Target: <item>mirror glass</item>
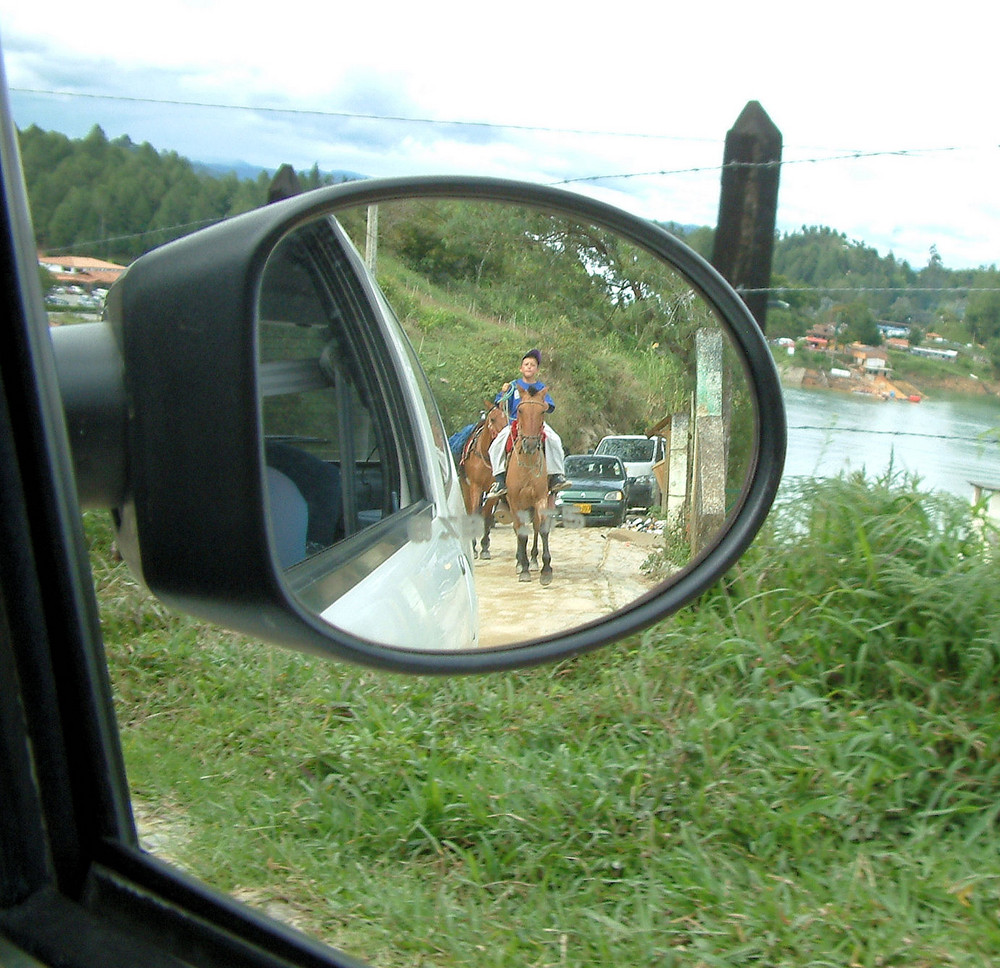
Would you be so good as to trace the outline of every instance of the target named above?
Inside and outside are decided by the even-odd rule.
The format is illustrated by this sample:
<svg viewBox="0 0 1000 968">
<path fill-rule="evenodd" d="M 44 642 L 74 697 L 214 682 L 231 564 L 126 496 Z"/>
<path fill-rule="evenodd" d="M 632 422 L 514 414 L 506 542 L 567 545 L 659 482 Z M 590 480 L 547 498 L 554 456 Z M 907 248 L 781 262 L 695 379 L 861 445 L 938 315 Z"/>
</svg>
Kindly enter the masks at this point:
<svg viewBox="0 0 1000 968">
<path fill-rule="evenodd" d="M 327 620 L 363 637 L 406 648 L 445 650 L 510 646 L 597 621 L 669 583 L 712 545 L 735 513 L 754 460 L 757 415 L 740 355 L 714 307 L 668 262 L 603 228 L 513 204 L 419 198 L 344 209 L 297 229 L 276 248 L 262 279 L 259 318 L 260 394 L 275 553 L 299 599 Z M 489 445 L 508 436 L 512 411 L 518 411 L 518 453 L 499 457 L 509 490 L 504 501 L 483 500 L 494 480 Z M 538 556 L 525 573 L 517 561 L 519 529 L 530 560 L 537 533 Z M 533 445 L 541 435 L 544 479 Z"/>
</svg>

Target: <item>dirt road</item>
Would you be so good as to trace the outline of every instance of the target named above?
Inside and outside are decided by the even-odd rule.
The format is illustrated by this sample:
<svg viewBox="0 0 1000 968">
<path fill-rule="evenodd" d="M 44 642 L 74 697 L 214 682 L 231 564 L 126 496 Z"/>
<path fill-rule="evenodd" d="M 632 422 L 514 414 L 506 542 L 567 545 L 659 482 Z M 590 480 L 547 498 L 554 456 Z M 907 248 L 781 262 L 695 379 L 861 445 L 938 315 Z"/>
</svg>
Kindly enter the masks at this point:
<svg viewBox="0 0 1000 968">
<path fill-rule="evenodd" d="M 492 534 L 491 560 L 473 562 L 480 609 L 480 645 L 495 646 L 555 632 L 601 617 L 632 601 L 656 584 L 639 570 L 660 539 L 650 534 L 615 528 L 554 528 L 550 536 L 553 576 L 551 584 L 542 587 L 535 569 L 531 583 L 519 583 L 516 571 L 516 540 L 512 526 L 498 524 Z"/>
</svg>

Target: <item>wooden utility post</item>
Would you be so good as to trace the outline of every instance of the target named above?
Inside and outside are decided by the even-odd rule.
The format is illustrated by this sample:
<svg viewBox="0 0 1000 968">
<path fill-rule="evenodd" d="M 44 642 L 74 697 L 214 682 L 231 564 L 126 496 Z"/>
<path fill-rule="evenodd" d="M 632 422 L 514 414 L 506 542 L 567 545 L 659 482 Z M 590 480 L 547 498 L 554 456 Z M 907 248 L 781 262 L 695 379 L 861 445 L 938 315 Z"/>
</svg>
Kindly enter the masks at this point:
<svg viewBox="0 0 1000 968">
<path fill-rule="evenodd" d="M 298 195 L 302 191 L 299 179 L 292 166 L 288 164 L 282 164 L 274 175 L 268 189 L 268 204 Z"/>
<path fill-rule="evenodd" d="M 782 147 L 781 133 L 757 101 L 749 101 L 726 137 L 719 213 L 712 258 L 713 266 L 738 290 L 767 290 L 770 284 Z M 768 295 L 767 291 L 746 291 L 743 298 L 763 332 L 765 328 Z"/>
</svg>

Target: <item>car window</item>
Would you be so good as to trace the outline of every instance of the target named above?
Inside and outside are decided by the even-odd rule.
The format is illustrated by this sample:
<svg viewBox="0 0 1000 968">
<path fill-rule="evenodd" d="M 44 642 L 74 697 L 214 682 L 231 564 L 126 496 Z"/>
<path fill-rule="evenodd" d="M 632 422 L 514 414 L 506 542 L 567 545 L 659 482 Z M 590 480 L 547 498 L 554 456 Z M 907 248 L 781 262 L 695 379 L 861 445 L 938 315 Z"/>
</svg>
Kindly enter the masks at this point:
<svg viewBox="0 0 1000 968">
<path fill-rule="evenodd" d="M 267 478 L 279 550 L 285 565 L 315 554 L 378 522 L 425 495 L 418 474 L 404 474 L 394 442 L 395 433 L 385 408 L 371 408 L 367 401 L 377 397 L 377 380 L 367 351 L 356 337 L 364 303 L 351 299 L 350 289 L 338 290 L 326 284 L 323 262 L 336 262 L 343 257 L 329 242 L 329 227 L 319 224 L 314 231 L 297 233 L 278 246 L 269 261 L 262 282 L 258 330 L 262 417 Z M 302 501 L 297 500 L 291 486 L 298 490 Z M 366 329 L 375 338 L 374 326 Z"/>
<path fill-rule="evenodd" d="M 618 460 L 611 458 L 577 458 L 569 457 L 566 462 L 566 468 L 569 475 L 613 478 L 624 475 L 622 466 Z"/>
<path fill-rule="evenodd" d="M 654 452 L 654 443 L 652 439 L 628 439 L 620 438 L 611 440 L 602 441 L 598 448 L 598 453 L 608 453 L 620 457 L 623 461 L 635 462 L 652 460 Z"/>
</svg>

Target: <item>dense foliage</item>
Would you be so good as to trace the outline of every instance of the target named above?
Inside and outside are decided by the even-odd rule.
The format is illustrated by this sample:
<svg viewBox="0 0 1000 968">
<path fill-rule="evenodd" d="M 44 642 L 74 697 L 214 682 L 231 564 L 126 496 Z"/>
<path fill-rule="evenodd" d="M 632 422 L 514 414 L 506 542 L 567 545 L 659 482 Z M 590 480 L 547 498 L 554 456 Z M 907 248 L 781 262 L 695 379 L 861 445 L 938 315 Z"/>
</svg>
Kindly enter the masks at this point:
<svg viewBox="0 0 1000 968">
<path fill-rule="evenodd" d="M 933 247 L 925 267 L 917 269 L 889 254 L 883 256 L 863 243 L 824 227 L 803 227 L 800 233 L 783 235 L 775 247 L 772 286 L 783 290 L 777 296 L 790 304 L 790 309 L 833 310 L 833 316 L 843 312 L 843 305 L 861 305 L 877 320 L 910 325 L 924 332 L 931 328 L 939 330 L 962 319 L 969 304 L 969 289 L 1000 286 L 1000 276 L 995 267 L 984 267 L 977 270 L 947 270 Z M 1000 319 L 998 315 L 995 326 L 1000 334 Z"/>
<path fill-rule="evenodd" d="M 551 420 L 571 452 L 587 451 L 606 433 L 640 433 L 668 416 L 688 409 L 695 384 L 695 331 L 719 328 L 706 303 L 694 295 L 687 280 L 644 251 L 595 226 L 506 205 L 422 200 L 379 206 L 377 277 L 416 348 L 449 431 L 475 421 L 485 400 L 492 400 L 502 384 L 515 378 L 522 354 L 532 345 L 543 352 L 543 376 L 558 404 Z M 744 468 L 753 410 L 746 398 L 746 382 L 728 353 L 732 467 Z M 361 249 L 366 235 L 367 208 L 337 215 Z"/>
</svg>

